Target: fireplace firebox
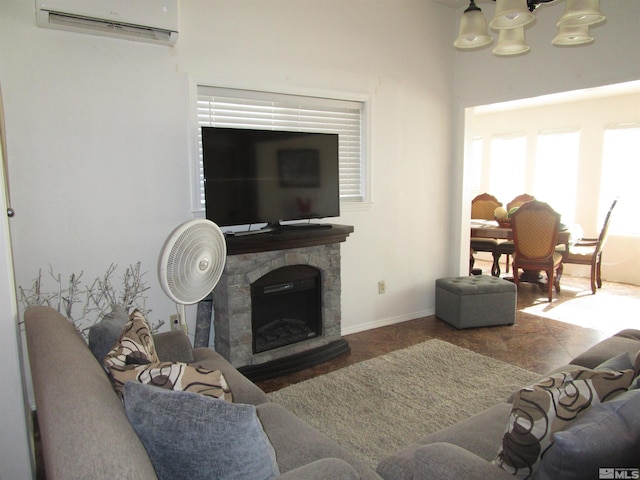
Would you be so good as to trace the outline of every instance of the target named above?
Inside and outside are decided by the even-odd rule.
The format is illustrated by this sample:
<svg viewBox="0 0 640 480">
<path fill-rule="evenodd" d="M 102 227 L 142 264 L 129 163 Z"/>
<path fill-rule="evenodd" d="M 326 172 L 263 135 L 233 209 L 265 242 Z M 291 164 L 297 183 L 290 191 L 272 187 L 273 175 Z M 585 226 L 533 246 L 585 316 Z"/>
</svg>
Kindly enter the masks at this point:
<svg viewBox="0 0 640 480">
<path fill-rule="evenodd" d="M 263 276 L 251 285 L 253 353 L 258 353 L 307 340 L 322 334 L 321 283 L 321 275 L 318 269 L 305 265 L 293 265 L 279 268 Z"/>
</svg>

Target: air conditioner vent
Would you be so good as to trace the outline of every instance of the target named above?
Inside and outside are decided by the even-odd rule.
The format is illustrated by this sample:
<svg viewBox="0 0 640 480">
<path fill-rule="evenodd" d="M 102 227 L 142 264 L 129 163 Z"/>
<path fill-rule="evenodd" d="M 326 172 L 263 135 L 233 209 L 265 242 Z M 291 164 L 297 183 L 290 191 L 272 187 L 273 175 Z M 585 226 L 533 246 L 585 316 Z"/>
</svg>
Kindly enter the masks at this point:
<svg viewBox="0 0 640 480">
<path fill-rule="evenodd" d="M 78 29 L 89 30 L 93 33 L 97 34 L 101 33 L 105 35 L 123 37 L 129 37 L 135 40 L 149 41 L 168 44 L 171 40 L 171 37 L 175 32 L 148 27 L 139 26 L 94 19 L 66 14 L 50 12 L 48 18 L 50 24 L 71 29 Z"/>
<path fill-rule="evenodd" d="M 36 0 L 36 22 L 38 26 L 98 35 L 108 36 L 172 46 L 176 43 L 178 35 L 178 0 L 141 0 L 133 2 L 129 0 L 95 0 L 79 2 L 71 2 L 67 0 Z"/>
</svg>

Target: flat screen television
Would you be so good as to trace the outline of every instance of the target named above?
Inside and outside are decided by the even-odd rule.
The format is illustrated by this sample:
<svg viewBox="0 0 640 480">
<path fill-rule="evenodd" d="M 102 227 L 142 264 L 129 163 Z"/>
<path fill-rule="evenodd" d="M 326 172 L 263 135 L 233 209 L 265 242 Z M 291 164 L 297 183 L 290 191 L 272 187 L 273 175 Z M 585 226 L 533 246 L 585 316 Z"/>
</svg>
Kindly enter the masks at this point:
<svg viewBox="0 0 640 480">
<path fill-rule="evenodd" d="M 202 140 L 206 211 L 206 218 L 221 226 L 267 224 L 264 228 L 270 230 L 281 227 L 283 221 L 315 219 L 340 216 L 338 158 L 338 134 L 315 133 L 207 127 L 202 127 Z"/>
</svg>

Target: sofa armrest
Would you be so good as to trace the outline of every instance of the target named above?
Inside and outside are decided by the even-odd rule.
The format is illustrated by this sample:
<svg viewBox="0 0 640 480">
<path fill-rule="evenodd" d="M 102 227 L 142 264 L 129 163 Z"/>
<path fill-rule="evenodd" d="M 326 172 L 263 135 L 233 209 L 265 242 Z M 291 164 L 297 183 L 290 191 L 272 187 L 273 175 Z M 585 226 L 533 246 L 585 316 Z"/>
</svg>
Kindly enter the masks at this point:
<svg viewBox="0 0 640 480">
<path fill-rule="evenodd" d="M 336 458 L 324 458 L 289 471 L 278 477 L 278 480 L 325 480 L 329 479 L 334 480 L 359 480 L 360 477 L 354 468 L 344 461 Z"/>
<path fill-rule="evenodd" d="M 445 443 L 433 443 L 425 446 L 417 450 L 415 458 L 420 475 L 414 478 L 457 480 L 463 479 L 468 480 L 485 480 L 489 478 L 494 480 L 505 479 L 513 479 L 512 475 L 480 457 L 456 445 Z"/>
<path fill-rule="evenodd" d="M 419 446 L 410 453 L 403 452 L 387 457 L 380 462 L 376 470 L 378 474 L 387 480 L 484 480 L 488 479 L 497 480 L 514 480 L 512 476 L 505 471 L 490 462 L 459 446 L 450 443 L 438 442 Z"/>
<path fill-rule="evenodd" d="M 161 361 L 191 363 L 193 360 L 193 349 L 189 339 L 182 331 L 170 331 L 156 334 L 153 336 L 157 354 Z"/>
</svg>

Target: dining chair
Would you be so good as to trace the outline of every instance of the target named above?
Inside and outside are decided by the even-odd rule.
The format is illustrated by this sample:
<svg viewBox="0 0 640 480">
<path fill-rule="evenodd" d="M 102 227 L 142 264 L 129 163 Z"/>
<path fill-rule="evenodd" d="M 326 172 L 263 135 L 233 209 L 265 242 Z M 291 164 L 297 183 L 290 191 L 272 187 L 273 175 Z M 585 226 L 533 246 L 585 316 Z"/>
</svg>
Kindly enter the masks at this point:
<svg viewBox="0 0 640 480">
<path fill-rule="evenodd" d="M 552 302 L 554 286 L 557 293 L 560 293 L 560 280 L 563 269 L 563 255 L 555 251 L 560 223 L 560 215 L 556 212 L 545 202 L 535 200 L 523 204 L 511 217 L 514 241 L 513 270 L 514 281 L 518 286 L 520 281 L 524 281 L 541 284 L 539 271 L 545 271 L 547 276 L 547 290 L 549 302 Z M 523 274 L 518 273 L 520 269 L 524 270 Z"/>
<path fill-rule="evenodd" d="M 509 273 L 510 263 L 510 257 L 514 252 L 514 245 L 512 240 L 506 240 L 508 241 L 499 242 L 494 252 L 498 258 L 502 255 L 506 255 L 505 262 L 505 269 L 506 273 Z M 519 207 L 523 204 L 537 199 L 534 196 L 526 193 L 515 196 L 511 201 L 507 203 L 507 211 L 510 212 L 514 208 Z"/>
<path fill-rule="evenodd" d="M 571 264 L 591 265 L 590 280 L 592 293 L 596 294 L 596 287 L 601 288 L 602 284 L 601 273 L 602 257 L 603 249 L 608 237 L 609 225 L 612 212 L 618 202 L 618 197 L 613 201 L 608 211 L 602 228 L 598 238 L 581 238 L 569 247 L 569 251 L 564 254 L 563 262 Z M 563 252 L 559 248 L 558 251 Z"/>
<path fill-rule="evenodd" d="M 487 193 L 484 193 L 477 196 L 472 200 L 471 211 L 471 219 L 494 220 L 494 215 L 495 209 L 503 205 L 496 197 Z M 471 250 L 470 267 L 470 273 L 473 268 L 474 261 L 473 252 L 488 252 L 493 254 L 495 249 L 498 244 L 498 240 L 485 238 L 471 238 L 470 243 Z"/>
<path fill-rule="evenodd" d="M 507 211 L 509 211 L 514 208 L 519 207 L 523 204 L 537 199 L 532 195 L 525 193 L 523 194 L 518 195 L 513 199 L 507 203 Z"/>
</svg>

